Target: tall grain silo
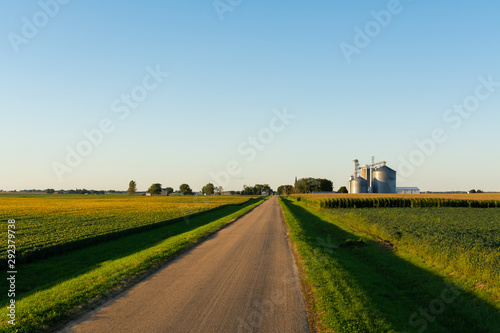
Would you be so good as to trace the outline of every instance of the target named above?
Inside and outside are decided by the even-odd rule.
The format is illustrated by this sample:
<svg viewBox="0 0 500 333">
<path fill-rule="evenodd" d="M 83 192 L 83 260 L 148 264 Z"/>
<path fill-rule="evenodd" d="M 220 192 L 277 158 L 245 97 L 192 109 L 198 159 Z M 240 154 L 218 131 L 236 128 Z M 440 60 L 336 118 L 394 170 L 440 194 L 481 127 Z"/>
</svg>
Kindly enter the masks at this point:
<svg viewBox="0 0 500 333">
<path fill-rule="evenodd" d="M 367 180 L 361 177 L 357 177 L 349 181 L 349 193 L 355 194 L 358 193 L 367 193 L 368 191 L 368 184 Z"/>
<path fill-rule="evenodd" d="M 380 167 L 376 169 L 372 170 L 373 174 L 373 193 L 396 193 L 396 171 L 384 165 L 384 166 Z"/>
</svg>

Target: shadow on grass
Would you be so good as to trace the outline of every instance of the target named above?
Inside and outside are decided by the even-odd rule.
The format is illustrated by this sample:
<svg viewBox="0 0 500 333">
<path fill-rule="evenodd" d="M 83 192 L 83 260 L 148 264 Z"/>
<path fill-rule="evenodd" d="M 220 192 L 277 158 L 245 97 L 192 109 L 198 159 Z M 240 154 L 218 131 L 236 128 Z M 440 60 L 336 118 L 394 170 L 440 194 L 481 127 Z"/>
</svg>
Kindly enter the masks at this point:
<svg viewBox="0 0 500 333">
<path fill-rule="evenodd" d="M 86 273 L 98 267 L 104 262 L 119 259 L 154 246 L 168 238 L 187 232 L 232 214 L 259 201 L 261 199 L 250 199 L 242 204 L 228 205 L 215 210 L 201 213 L 196 216 L 167 225 L 159 228 L 125 236 L 89 247 L 72 251 L 65 254 L 54 256 L 29 263 L 18 265 L 17 269 L 18 273 L 16 277 L 16 300 L 20 300 L 37 292 L 48 289 L 62 282 Z M 7 279 L 0 279 L 0 290 L 8 290 Z M 0 306 L 6 306 L 8 301 L 2 299 Z"/>
<path fill-rule="evenodd" d="M 348 274 L 349 282 L 362 292 L 369 311 L 389 324 L 391 329 L 400 332 L 500 332 L 500 313 L 496 307 L 427 270 L 419 267 L 397 256 L 393 251 L 371 242 L 364 246 L 354 247 L 338 247 L 348 239 L 359 239 L 359 236 L 346 231 L 323 218 L 312 213 L 299 204 L 283 199 L 285 205 L 295 217 L 299 224 L 300 241 L 311 248 L 311 253 L 326 257 L 326 267 L 339 267 Z M 351 318 L 339 332 L 366 332 L 366 328 L 356 327 Z M 333 299 L 339 296 L 327 293 L 319 296 L 323 299 L 328 298 Z M 305 259 L 306 271 L 317 269 L 319 267 L 307 267 L 308 263 L 315 262 Z M 342 316 L 341 311 L 336 312 L 337 319 Z M 330 245 L 325 247 L 325 238 Z"/>
</svg>

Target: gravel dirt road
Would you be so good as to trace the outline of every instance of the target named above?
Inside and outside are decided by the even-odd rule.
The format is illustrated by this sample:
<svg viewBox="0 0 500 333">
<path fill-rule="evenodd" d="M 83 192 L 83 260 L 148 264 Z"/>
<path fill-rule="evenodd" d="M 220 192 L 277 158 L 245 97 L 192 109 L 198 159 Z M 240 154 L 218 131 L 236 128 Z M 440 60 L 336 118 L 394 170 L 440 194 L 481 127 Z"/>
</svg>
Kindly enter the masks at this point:
<svg viewBox="0 0 500 333">
<path fill-rule="evenodd" d="M 184 254 L 148 278 L 107 303 L 64 328 L 63 332 L 208 332 L 258 332 L 275 333 L 309 332 L 305 304 L 294 259 L 289 246 L 277 197 L 273 197 L 251 212 Z"/>
</svg>

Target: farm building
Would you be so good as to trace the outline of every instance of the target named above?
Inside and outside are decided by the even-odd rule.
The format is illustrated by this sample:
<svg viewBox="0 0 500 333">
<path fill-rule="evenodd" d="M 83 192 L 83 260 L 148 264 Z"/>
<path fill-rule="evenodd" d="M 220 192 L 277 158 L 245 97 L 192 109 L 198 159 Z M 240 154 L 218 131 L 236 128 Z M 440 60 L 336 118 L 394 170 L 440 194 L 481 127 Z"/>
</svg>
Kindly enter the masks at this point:
<svg viewBox="0 0 500 333">
<path fill-rule="evenodd" d="M 419 188 L 417 187 L 397 187 L 396 189 L 396 193 L 401 194 L 419 194 L 421 193 Z"/>
</svg>

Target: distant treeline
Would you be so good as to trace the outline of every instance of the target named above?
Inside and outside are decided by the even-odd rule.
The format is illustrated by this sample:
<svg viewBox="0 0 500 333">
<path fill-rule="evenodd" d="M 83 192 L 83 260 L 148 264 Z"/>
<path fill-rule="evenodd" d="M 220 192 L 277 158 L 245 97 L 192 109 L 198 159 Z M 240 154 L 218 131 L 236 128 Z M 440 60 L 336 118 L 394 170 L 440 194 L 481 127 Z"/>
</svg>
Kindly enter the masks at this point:
<svg viewBox="0 0 500 333">
<path fill-rule="evenodd" d="M 327 198 L 329 199 L 315 200 L 314 203 L 322 208 L 399 208 L 397 207 L 405 208 L 450 207 L 481 208 L 500 208 L 500 201 L 492 200 L 483 200 L 485 201 L 475 200 L 443 199 L 439 198 Z M 311 200 L 298 197 L 297 201 L 306 201 L 312 203 Z"/>
<path fill-rule="evenodd" d="M 295 193 L 303 193 L 324 192 L 333 192 L 333 182 L 327 179 L 314 178 L 308 177 L 310 178 L 303 178 L 298 180 L 295 187 Z"/>
<path fill-rule="evenodd" d="M 269 185 L 267 184 L 257 184 L 254 186 L 248 186 L 244 185 L 244 188 L 242 192 L 241 190 L 241 195 L 259 195 L 259 196 L 264 194 L 268 195 L 273 193 L 273 191 Z"/>
</svg>

